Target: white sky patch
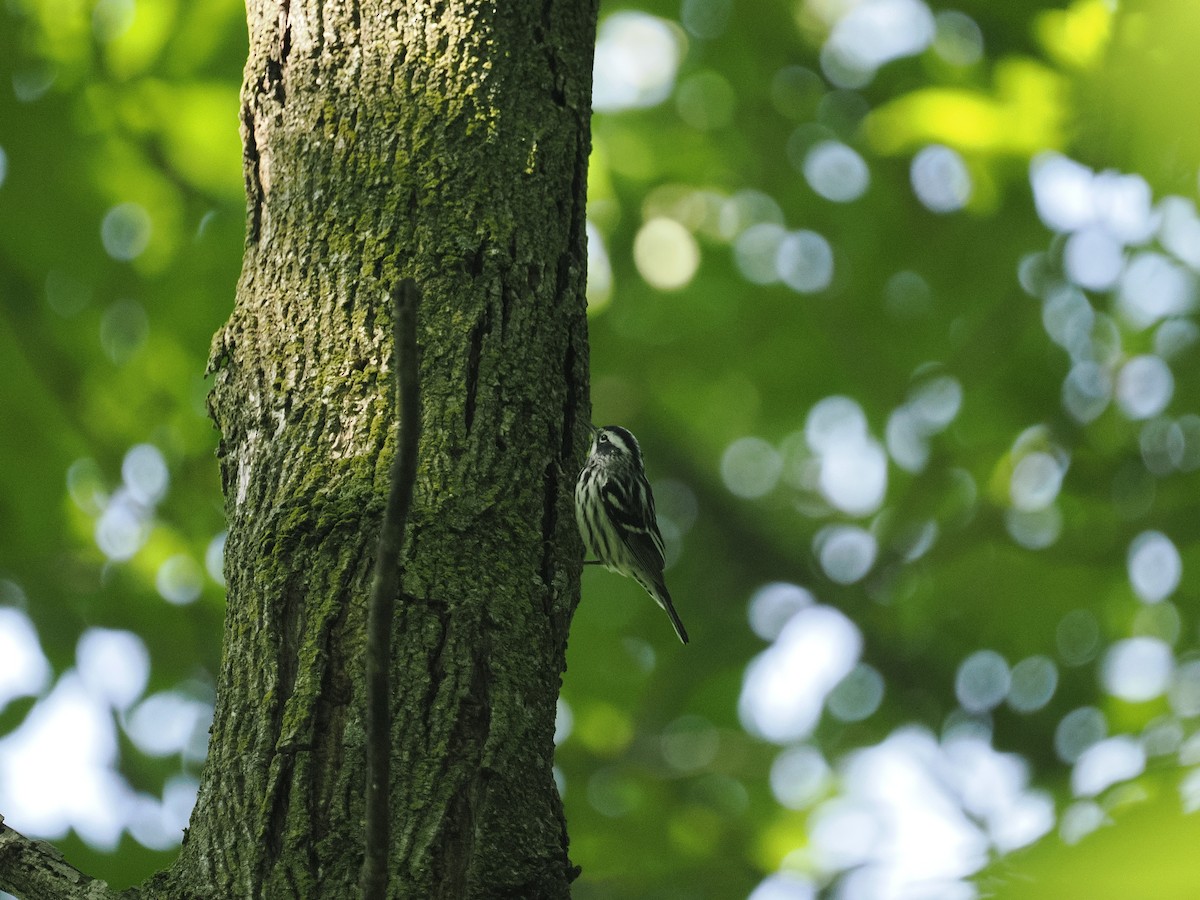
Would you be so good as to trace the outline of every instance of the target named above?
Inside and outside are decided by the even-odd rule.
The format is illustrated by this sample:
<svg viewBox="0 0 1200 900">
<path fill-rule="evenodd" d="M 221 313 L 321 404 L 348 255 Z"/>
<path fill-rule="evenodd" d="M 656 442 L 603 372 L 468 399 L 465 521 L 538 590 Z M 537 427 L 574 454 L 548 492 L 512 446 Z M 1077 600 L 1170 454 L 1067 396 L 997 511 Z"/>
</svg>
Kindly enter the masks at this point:
<svg viewBox="0 0 1200 900">
<path fill-rule="evenodd" d="M 166 756 L 183 752 L 192 740 L 198 727 L 207 726 L 211 710 L 210 705 L 175 691 L 162 691 L 149 696 L 134 708 L 124 723 L 126 732 L 139 750 L 150 756 Z"/>
<path fill-rule="evenodd" d="M 1093 221 L 1096 212 L 1092 190 L 1093 171 L 1087 167 L 1060 154 L 1051 152 L 1038 155 L 1031 161 L 1030 176 L 1036 208 L 1043 222 L 1054 231 L 1069 232 L 1076 230 Z"/>
<path fill-rule="evenodd" d="M 820 717 L 825 698 L 854 667 L 861 651 L 862 637 L 856 626 L 840 612 L 824 605 L 802 608 L 788 622 L 773 645 L 755 658 L 747 667 L 739 702 L 739 711 L 744 726 L 752 733 L 781 744 L 800 739 L 811 733 Z"/>
<path fill-rule="evenodd" d="M 149 654 L 141 638 L 129 631 L 93 628 L 86 630 L 79 640 L 76 651 L 77 669 L 83 683 L 92 695 L 119 710 L 124 710 L 142 694 L 148 681 L 150 670 Z"/>
<path fill-rule="evenodd" d="M 840 782 L 846 792 L 819 805 L 812 817 L 810 856 L 817 870 L 831 874 L 853 866 L 857 886 L 851 896 L 885 900 L 918 897 L 974 897 L 967 879 L 987 864 L 991 853 L 1026 846 L 1048 832 L 1055 825 L 1052 800 L 1029 787 L 1028 765 L 1016 755 L 995 752 L 986 739 L 972 734 L 949 736 L 941 742 L 923 728 L 909 726 L 895 731 L 880 744 L 850 753 L 843 762 Z"/>
<path fill-rule="evenodd" d="M 77 673 L 69 672 L 63 676 L 48 697 L 34 707 L 18 730 L 0 741 L 0 804 L 8 824 L 30 836 L 60 840 L 72 828 L 92 846 L 102 849 L 114 849 L 124 826 L 125 809 L 130 796 L 127 785 L 114 768 L 117 750 L 115 728 L 110 715 L 93 697 Z"/>
<path fill-rule="evenodd" d="M 1146 762 L 1145 751 L 1135 738 L 1121 735 L 1098 742 L 1084 751 L 1073 769 L 1071 780 L 1072 791 L 1078 797 L 1093 797 L 1115 784 L 1136 777 L 1144 771 Z"/>
<path fill-rule="evenodd" d="M 31 621 L 22 611 L 10 608 L 0 608 L 0 671 L 0 709 L 16 697 L 39 694 L 47 686 L 50 675 L 50 667 L 41 650 L 37 634 Z"/>
<path fill-rule="evenodd" d="M 935 32 L 934 18 L 928 6 L 919 0 L 862 0 L 836 21 L 822 49 L 822 67 L 827 77 L 840 87 L 855 88 L 864 86 L 872 80 L 877 69 L 893 60 L 921 53 L 932 42 Z"/>
</svg>

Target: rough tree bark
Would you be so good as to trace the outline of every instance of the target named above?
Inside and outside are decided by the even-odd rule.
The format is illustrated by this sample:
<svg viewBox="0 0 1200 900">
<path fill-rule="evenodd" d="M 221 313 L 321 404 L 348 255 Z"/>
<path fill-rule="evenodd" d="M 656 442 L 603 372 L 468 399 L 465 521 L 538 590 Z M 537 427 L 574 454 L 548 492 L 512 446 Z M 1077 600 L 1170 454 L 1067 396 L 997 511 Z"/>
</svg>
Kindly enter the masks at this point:
<svg viewBox="0 0 1200 900">
<path fill-rule="evenodd" d="M 226 556 L 228 607 L 214 724 L 199 797 L 178 861 L 137 892 L 154 898 L 345 898 L 354 897 L 363 855 L 364 655 L 366 597 L 395 433 L 388 291 L 404 276 L 414 277 L 424 295 L 419 320 L 423 433 L 393 638 L 392 898 L 567 897 L 573 875 L 561 805 L 551 774 L 555 709 L 582 558 L 563 475 L 577 472 L 589 422 L 585 304 L 585 189 L 596 0 L 509 3 L 481 0 L 248 0 L 250 51 L 243 92 L 243 131 L 249 212 L 244 266 L 233 315 L 213 343 L 211 409 L 222 435 L 220 458 L 229 528 Z"/>
</svg>

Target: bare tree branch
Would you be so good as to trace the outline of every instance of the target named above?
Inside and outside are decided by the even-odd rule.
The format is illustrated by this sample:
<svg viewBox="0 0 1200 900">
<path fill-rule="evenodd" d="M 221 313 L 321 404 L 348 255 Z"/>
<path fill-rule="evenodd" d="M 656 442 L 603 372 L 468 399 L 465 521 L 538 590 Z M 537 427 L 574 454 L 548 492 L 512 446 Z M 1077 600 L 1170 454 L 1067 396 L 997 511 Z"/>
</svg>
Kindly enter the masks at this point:
<svg viewBox="0 0 1200 900">
<path fill-rule="evenodd" d="M 391 750 L 390 673 L 393 609 L 401 590 L 400 563 L 405 528 L 415 486 L 420 425 L 420 409 L 416 315 L 420 295 L 413 279 L 404 279 L 393 293 L 394 354 L 397 380 L 397 446 L 391 473 L 391 487 L 380 534 L 368 614 L 367 655 L 367 772 L 365 852 L 361 882 L 363 900 L 387 896 L 389 836 L 389 765 Z"/>
<path fill-rule="evenodd" d="M 5 825 L 0 814 L 0 888 L 13 894 L 23 900 L 114 900 L 122 895 L 110 889 L 106 883 L 87 875 L 70 865 L 56 848 L 44 842 L 32 840 Z"/>
</svg>

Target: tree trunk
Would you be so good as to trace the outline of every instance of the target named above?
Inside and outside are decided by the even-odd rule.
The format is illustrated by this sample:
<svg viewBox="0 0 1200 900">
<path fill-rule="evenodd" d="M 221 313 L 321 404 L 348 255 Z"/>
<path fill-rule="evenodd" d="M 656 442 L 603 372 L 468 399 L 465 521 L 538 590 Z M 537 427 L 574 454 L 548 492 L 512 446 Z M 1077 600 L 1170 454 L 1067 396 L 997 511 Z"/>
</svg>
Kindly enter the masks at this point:
<svg viewBox="0 0 1200 900">
<path fill-rule="evenodd" d="M 552 778 L 553 730 L 568 627 L 578 595 L 580 548 L 571 516 L 569 482 L 579 463 L 588 423 L 584 216 L 595 3 L 400 2 L 395 0 L 249 0 L 250 54 L 242 96 L 249 235 L 235 311 L 213 345 L 211 410 L 222 434 L 220 457 L 229 526 L 225 643 L 209 755 L 190 829 L 176 865 L 146 886 L 147 895 L 168 897 L 355 897 L 363 845 L 365 609 L 396 429 L 388 291 L 403 277 L 412 276 L 424 295 L 418 317 L 423 433 L 393 633 L 392 897 L 566 897 L 572 876 L 561 804 Z"/>
</svg>

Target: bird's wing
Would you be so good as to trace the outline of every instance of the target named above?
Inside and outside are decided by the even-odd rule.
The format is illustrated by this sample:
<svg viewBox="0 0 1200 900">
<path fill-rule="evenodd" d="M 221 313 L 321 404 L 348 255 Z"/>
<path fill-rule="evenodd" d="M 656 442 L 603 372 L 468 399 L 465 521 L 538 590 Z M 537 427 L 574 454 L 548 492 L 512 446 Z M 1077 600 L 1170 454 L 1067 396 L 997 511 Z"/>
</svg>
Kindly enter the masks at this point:
<svg viewBox="0 0 1200 900">
<path fill-rule="evenodd" d="M 660 578 L 665 564 L 664 543 L 657 524 L 652 491 L 644 476 L 639 476 L 632 482 L 633 497 L 617 479 L 609 479 L 602 489 L 606 501 L 605 508 L 610 519 L 624 539 L 626 546 L 641 569 L 656 579 Z"/>
</svg>

